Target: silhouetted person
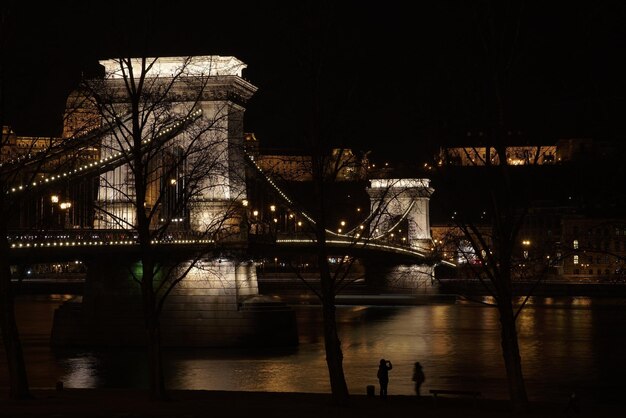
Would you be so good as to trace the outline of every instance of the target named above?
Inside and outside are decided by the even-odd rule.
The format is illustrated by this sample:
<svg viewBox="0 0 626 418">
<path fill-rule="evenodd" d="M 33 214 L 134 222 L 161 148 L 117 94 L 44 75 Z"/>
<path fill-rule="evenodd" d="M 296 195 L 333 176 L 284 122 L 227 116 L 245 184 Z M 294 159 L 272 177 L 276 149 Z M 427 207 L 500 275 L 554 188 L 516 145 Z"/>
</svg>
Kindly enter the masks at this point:
<svg viewBox="0 0 626 418">
<path fill-rule="evenodd" d="M 381 358 L 379 365 L 377 376 L 379 381 L 380 387 L 380 394 L 381 398 L 387 398 L 387 389 L 389 380 L 388 371 L 392 369 L 392 365 L 390 361 Z"/>
<path fill-rule="evenodd" d="M 564 411 L 564 413 L 568 415 L 568 417 L 571 413 L 575 414 L 579 414 L 580 412 L 579 398 L 577 396 L 575 392 L 571 392 L 568 402 L 568 403 Z"/>
<path fill-rule="evenodd" d="M 415 383 L 415 392 L 417 397 L 421 396 L 420 391 L 421 386 L 425 380 L 425 376 L 421 365 L 419 362 L 415 362 L 414 367 L 413 375 L 412 379 Z"/>
</svg>

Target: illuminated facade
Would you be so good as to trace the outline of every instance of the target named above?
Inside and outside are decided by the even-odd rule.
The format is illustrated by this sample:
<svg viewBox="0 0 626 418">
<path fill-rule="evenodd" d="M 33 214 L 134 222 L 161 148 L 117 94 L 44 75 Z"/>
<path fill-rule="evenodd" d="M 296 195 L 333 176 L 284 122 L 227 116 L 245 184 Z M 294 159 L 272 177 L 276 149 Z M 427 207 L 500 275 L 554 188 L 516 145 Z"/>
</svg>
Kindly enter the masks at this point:
<svg viewBox="0 0 626 418">
<path fill-rule="evenodd" d="M 563 233 L 560 250 L 562 271 L 563 276 L 569 279 L 577 281 L 604 282 L 624 281 L 626 277 L 626 220 L 611 218 L 588 218 L 573 215 L 563 217 L 562 222 Z"/>
<path fill-rule="evenodd" d="M 11 128 L 7 126 L 3 126 L 2 131 L 2 140 L 0 156 L 0 163 L 8 161 L 12 159 L 28 155 L 33 155 L 40 152 L 49 150 L 52 147 L 61 143 L 61 139 L 52 137 L 29 137 L 16 135 Z M 58 164 L 61 158 L 52 161 L 47 164 Z M 84 157 L 88 159 L 96 157 L 88 153 Z M 67 155 L 63 155 L 62 160 L 66 160 L 71 157 Z"/>
<path fill-rule="evenodd" d="M 534 145 L 512 146 L 505 147 L 508 165 L 551 165 L 572 162 L 578 162 L 604 160 L 611 158 L 616 152 L 615 145 L 607 142 L 595 141 L 590 138 L 564 138 L 556 141 L 555 145 Z M 436 158 L 439 165 L 471 166 L 486 166 L 488 161 L 494 165 L 498 165 L 500 160 L 494 148 L 477 145 L 462 147 L 441 147 Z M 480 136 L 477 143 L 482 143 Z M 487 155 L 489 148 L 489 158 Z"/>
<path fill-rule="evenodd" d="M 601 283 L 626 282 L 626 220 L 617 218 L 593 218 L 575 214 L 571 208 L 533 208 L 528 213 L 518 235 L 519 239 L 512 254 L 513 268 L 513 277 L 529 279 L 540 276 L 547 280 L 562 280 L 574 282 Z M 436 252 L 444 259 L 454 263 L 461 268 L 459 276 L 464 272 L 464 265 L 480 263 L 479 258 L 459 227 L 452 225 L 438 225 L 430 227 Z M 488 248 L 492 248 L 491 228 L 487 225 L 477 227 Z"/>
<path fill-rule="evenodd" d="M 261 169 L 271 177 L 287 181 L 313 181 L 311 159 L 309 156 L 299 155 L 259 155 L 255 160 Z"/>
<path fill-rule="evenodd" d="M 488 164 L 496 165 L 500 165 L 500 159 L 494 148 L 480 147 L 442 147 L 439 152 L 438 159 L 438 165 L 477 166 L 484 166 Z M 557 161 L 557 147 L 552 145 L 542 145 L 538 146 L 512 146 L 506 148 L 506 157 L 509 165 L 534 165 L 555 164 Z"/>
</svg>

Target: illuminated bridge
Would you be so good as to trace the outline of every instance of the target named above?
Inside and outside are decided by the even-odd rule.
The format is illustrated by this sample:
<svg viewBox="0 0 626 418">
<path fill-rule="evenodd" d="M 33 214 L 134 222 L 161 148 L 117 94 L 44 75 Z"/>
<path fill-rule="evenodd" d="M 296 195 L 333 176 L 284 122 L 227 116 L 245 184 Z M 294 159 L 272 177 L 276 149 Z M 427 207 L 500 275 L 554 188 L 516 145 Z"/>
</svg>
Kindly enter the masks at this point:
<svg viewBox="0 0 626 418">
<path fill-rule="evenodd" d="M 163 309 L 163 333 L 165 345 L 231 346 L 243 344 L 293 343 L 293 333 L 282 332 L 295 326 L 290 311 L 280 304 L 262 299 L 258 292 L 257 265 L 260 260 L 291 254 L 312 254 L 317 243 L 313 231 L 317 222 L 244 150 L 243 115 L 247 101 L 257 89 L 241 77 L 245 64 L 233 57 L 209 56 L 159 58 L 146 74 L 146 84 L 161 87 L 165 79 L 169 83 L 168 117 L 150 116 L 162 122 L 158 129 L 151 129 L 140 144 L 124 142 L 130 129 L 130 117 L 124 99 L 116 96 L 124 87 L 124 64 L 117 60 L 100 61 L 106 71 L 102 84 L 114 92 L 113 118 L 108 120 L 100 114 L 97 124 L 81 129 L 79 133 L 51 143 L 44 151 L 23 153 L 0 163 L 2 175 L 15 181 L 6 191 L 18 214 L 8 230 L 11 263 L 21 266 L 79 260 L 87 266 L 83 300 L 68 303 L 56 312 L 53 341 L 58 344 L 134 344 L 144 339 L 137 330 L 142 326 L 137 284 L 139 247 L 136 227 L 132 166 L 135 155 L 157 155 L 164 164 L 146 174 L 150 179 L 144 206 L 153 216 L 151 247 L 165 269 L 186 270 L 186 278 L 171 291 Z M 369 211 L 348 230 L 326 230 L 326 246 L 329 254 L 383 260 L 394 265 L 419 266 L 418 277 L 409 277 L 414 283 L 431 277 L 435 262 L 432 255 L 429 219 L 429 200 L 433 191 L 427 179 L 372 179 L 366 191 L 369 196 Z M 68 109 L 77 102 L 80 110 L 66 120 L 66 131 L 94 115 L 85 104 L 85 91 L 77 91 L 68 98 Z M 193 189 L 194 196 L 181 205 L 194 162 L 207 171 Z M 271 200 L 271 206 L 253 199 L 260 194 Z M 266 187 L 266 191 L 252 190 L 250 185 Z M 262 318 L 272 318 L 265 327 Z"/>
</svg>

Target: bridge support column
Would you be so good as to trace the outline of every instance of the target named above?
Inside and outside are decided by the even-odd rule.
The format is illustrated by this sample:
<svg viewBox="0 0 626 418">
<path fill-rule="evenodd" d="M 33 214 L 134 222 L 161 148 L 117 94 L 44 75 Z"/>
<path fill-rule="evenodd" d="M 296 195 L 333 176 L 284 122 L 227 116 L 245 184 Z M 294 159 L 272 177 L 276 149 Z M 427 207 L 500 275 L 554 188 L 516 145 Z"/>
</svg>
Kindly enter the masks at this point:
<svg viewBox="0 0 626 418">
<path fill-rule="evenodd" d="M 202 260 L 192 267 L 185 279 L 176 286 L 166 300 L 161 318 L 162 341 L 164 346 L 204 347 L 296 346 L 298 342 L 297 328 L 294 311 L 285 304 L 259 295 L 255 264 L 247 261 L 211 258 Z M 138 269 L 138 263 L 131 259 L 124 261 L 99 259 L 88 264 L 85 293 L 81 301 L 74 301 L 61 306 L 55 314 L 52 336 L 53 345 L 140 346 L 146 342 L 139 285 L 129 276 L 128 269 Z M 176 269 L 187 269 L 183 262 Z"/>
<path fill-rule="evenodd" d="M 205 201 L 193 202 L 190 209 L 190 226 L 191 230 L 197 232 L 203 236 L 211 237 L 213 231 L 219 231 L 223 237 L 229 236 L 231 237 L 241 233 L 240 226 L 243 216 L 244 209 L 243 206 L 232 201 L 220 200 L 214 201 Z"/>
<path fill-rule="evenodd" d="M 427 264 L 393 264 L 378 260 L 365 261 L 366 278 L 367 286 L 372 291 L 378 293 L 409 294 L 439 294 L 439 287 L 438 283 L 435 279 L 434 272 L 435 267 Z"/>
</svg>

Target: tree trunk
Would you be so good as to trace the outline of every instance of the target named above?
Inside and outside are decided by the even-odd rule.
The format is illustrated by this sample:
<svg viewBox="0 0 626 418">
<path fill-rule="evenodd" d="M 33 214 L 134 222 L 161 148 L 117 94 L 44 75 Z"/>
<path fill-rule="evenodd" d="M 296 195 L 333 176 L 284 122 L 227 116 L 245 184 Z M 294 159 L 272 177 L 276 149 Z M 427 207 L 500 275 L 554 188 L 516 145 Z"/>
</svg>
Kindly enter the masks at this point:
<svg viewBox="0 0 626 418">
<path fill-rule="evenodd" d="M 516 412 L 524 412 L 528 410 L 528 400 L 523 376 L 515 318 L 514 319 L 512 304 L 510 298 L 507 301 L 501 300 L 498 305 L 498 309 L 500 314 L 501 332 L 501 343 L 507 376 L 509 394 L 513 407 Z"/>
<path fill-rule="evenodd" d="M 147 340 L 148 358 L 150 374 L 150 398 L 154 400 L 165 400 L 166 396 L 162 358 L 160 328 L 160 323 L 157 311 L 157 305 L 156 296 L 154 290 L 154 263 L 151 256 L 144 253 L 142 260 L 142 276 L 141 285 L 143 309 Z"/>
<path fill-rule="evenodd" d="M 158 320 L 153 320 L 148 331 L 149 346 L 150 378 L 150 397 L 154 400 L 166 400 L 167 398 L 164 381 L 164 376 L 162 360 L 160 325 Z"/>
<path fill-rule="evenodd" d="M 32 397 L 30 394 L 25 363 L 18 328 L 16 322 L 14 304 L 14 296 L 12 290 L 10 264 L 8 258 L 9 248 L 6 231 L 3 227 L 0 233 L 0 251 L 2 255 L 0 258 L 0 324 L 2 339 L 6 355 L 7 362 L 7 366 L 9 370 L 9 395 L 11 399 L 28 399 Z"/>
<path fill-rule="evenodd" d="M 337 330 L 335 298 L 331 275 L 328 265 L 327 257 L 324 251 L 321 251 L 318 260 L 320 271 L 320 275 L 322 295 L 323 322 L 326 359 L 330 379 L 332 399 L 334 404 L 339 405 L 347 405 L 349 398 L 349 394 L 345 378 L 343 367 L 343 355 L 340 341 Z"/>
</svg>

